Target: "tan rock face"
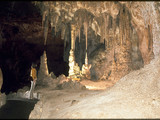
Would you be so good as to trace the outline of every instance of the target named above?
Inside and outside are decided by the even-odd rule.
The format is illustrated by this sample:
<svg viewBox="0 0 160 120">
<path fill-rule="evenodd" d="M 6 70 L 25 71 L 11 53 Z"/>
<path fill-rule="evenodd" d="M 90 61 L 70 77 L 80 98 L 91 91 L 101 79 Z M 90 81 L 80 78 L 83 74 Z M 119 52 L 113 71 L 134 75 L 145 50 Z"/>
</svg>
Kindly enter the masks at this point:
<svg viewBox="0 0 160 120">
<path fill-rule="evenodd" d="M 132 70 L 138 69 L 145 65 L 149 63 L 153 58 L 158 56 L 160 52 L 160 34 L 159 25 L 160 21 L 159 16 L 159 2 L 110 2 L 106 1 L 98 2 L 99 1 L 92 2 L 86 1 L 88 2 L 78 1 L 74 2 L 56 1 L 49 1 L 45 2 L 34 2 L 39 6 L 42 13 L 42 26 L 40 25 L 41 21 L 33 22 L 32 24 L 28 23 L 23 23 L 16 21 L 11 24 L 17 26 L 23 32 L 18 37 L 23 36 L 27 42 L 42 44 L 46 43 L 49 49 L 54 50 L 50 54 L 52 55 L 55 50 L 55 57 L 51 59 L 55 59 L 54 62 L 58 61 L 57 56 L 60 54 L 64 54 L 64 58 L 68 60 L 69 49 L 70 39 L 70 24 L 75 24 L 75 41 L 77 36 L 79 42 L 74 43 L 77 45 L 82 42 L 83 37 L 87 35 L 88 39 L 88 52 L 92 50 L 94 45 L 101 44 L 105 44 L 105 50 L 101 48 L 96 50 L 97 53 L 92 57 L 91 57 L 89 52 L 88 54 L 89 64 L 92 63 L 91 74 L 97 76 L 97 79 L 112 80 L 117 80 Z M 59 64 L 55 67 L 52 64 L 53 61 L 48 61 L 48 66 L 51 66 L 57 69 L 61 69 L 64 65 Z M 80 50 L 85 49 L 85 43 L 79 47 Z M 52 33 L 54 29 L 54 36 L 58 37 L 53 39 Z M 76 53 L 80 56 L 83 60 L 83 55 Z M 63 52 L 63 41 L 64 43 L 64 53 Z M 51 47 L 50 44 L 54 44 L 54 47 Z M 85 32 L 87 27 L 88 34 Z M 67 45 L 69 46 L 67 49 L 65 49 Z M 78 66 L 82 66 L 83 62 Z M 90 43 L 94 41 L 95 44 Z M 92 70 L 96 72 L 94 74 Z M 27 20 L 30 21 L 35 21 L 33 20 Z M 60 31 L 62 33 L 57 33 Z M 75 52 L 77 49 L 75 47 Z"/>
<path fill-rule="evenodd" d="M 153 29 L 153 33 L 156 37 L 150 38 L 153 39 L 153 46 L 154 46 L 153 50 L 154 54 L 158 55 L 159 54 L 158 50 L 159 52 L 158 46 L 160 45 L 157 38 L 158 37 L 159 37 L 157 33 L 159 29 L 159 27 L 157 27 L 158 23 L 158 14 L 157 14 L 159 7 L 158 8 L 158 3 L 152 2 L 110 2 L 106 1 L 108 2 L 42 2 L 45 7 L 45 8 L 42 12 L 44 16 L 48 15 L 49 17 L 49 11 L 47 10 L 54 11 L 55 15 L 54 15 L 57 20 L 53 20 L 51 17 L 52 23 L 51 21 L 52 26 L 58 28 L 56 29 L 61 29 L 61 24 L 57 24 L 58 21 L 61 21 L 60 16 L 65 16 L 65 19 L 63 19 L 63 22 L 73 21 L 77 22 L 82 21 L 81 26 L 84 21 L 91 22 L 91 26 L 90 27 L 94 30 L 96 34 L 98 34 L 103 38 L 101 39 L 106 38 L 107 34 L 103 35 L 106 30 L 104 27 L 104 23 L 106 24 L 103 19 L 105 19 L 106 14 L 107 14 L 111 15 L 114 19 L 118 16 L 123 6 L 125 6 L 128 10 L 130 14 L 131 19 L 130 19 L 132 26 L 134 26 L 136 30 L 140 35 L 139 34 L 140 43 L 144 45 L 145 44 L 144 40 L 148 41 L 147 35 L 148 36 L 150 36 L 146 32 L 148 28 L 148 24 Z M 146 54 L 148 50 L 147 51 L 147 47 L 146 47 L 142 49 L 141 50 L 145 65 L 146 64 L 147 64 L 149 60 L 145 60 L 148 59 L 144 54 Z M 75 13 L 80 10 L 85 10 L 87 11 L 83 13 L 79 12 L 78 14 L 83 17 L 82 18 L 81 20 L 79 16 L 79 18 L 75 19 Z M 88 13 L 92 14 L 92 17 L 87 16 L 87 18 L 85 18 L 85 14 L 87 15 Z M 105 16 L 103 17 L 101 19 L 101 16 Z"/>
<path fill-rule="evenodd" d="M 107 28 L 110 32 L 108 36 L 108 41 L 104 42 L 109 44 L 106 45 L 106 50 L 103 52 L 99 52 L 92 60 L 93 67 L 95 70 L 98 77 L 98 79 L 105 80 L 110 80 L 114 82 L 115 82 L 125 75 L 129 73 L 132 69 L 136 69 L 132 66 L 138 61 L 141 61 L 138 59 L 137 61 L 137 59 L 133 61 L 132 58 L 134 58 L 137 54 L 137 58 L 141 57 L 140 56 L 138 53 L 139 48 L 135 41 L 139 42 L 138 39 L 137 34 L 133 34 L 133 27 L 130 22 L 130 16 L 131 16 L 127 8 L 123 5 L 122 7 L 121 5 L 119 16 L 116 17 L 118 18 L 114 18 L 112 19 L 113 25 L 112 24 L 111 28 Z M 117 25 L 115 21 L 119 22 L 118 23 Z M 142 65 L 140 66 L 143 66 L 143 63 L 141 63 Z M 133 49 L 136 47 L 136 50 Z M 135 44 L 135 45 L 131 45 L 133 44 Z M 131 53 L 134 52 L 134 54 Z M 136 41 L 135 39 L 136 37 Z"/>
</svg>

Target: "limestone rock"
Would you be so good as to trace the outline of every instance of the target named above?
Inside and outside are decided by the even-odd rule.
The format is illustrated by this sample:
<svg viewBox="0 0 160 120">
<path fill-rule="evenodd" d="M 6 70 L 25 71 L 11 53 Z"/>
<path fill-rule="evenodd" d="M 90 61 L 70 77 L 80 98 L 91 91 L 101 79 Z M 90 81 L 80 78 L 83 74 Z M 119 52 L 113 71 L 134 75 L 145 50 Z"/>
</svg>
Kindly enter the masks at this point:
<svg viewBox="0 0 160 120">
<path fill-rule="evenodd" d="M 29 116 L 29 119 L 41 119 L 41 117 L 43 110 L 43 102 L 42 101 L 38 101 L 35 105 L 34 109 L 32 110 Z"/>
<path fill-rule="evenodd" d="M 79 90 L 84 90 L 87 88 L 79 82 L 70 80 L 67 82 L 66 81 L 61 84 L 60 83 L 57 87 L 57 89 L 66 89 Z"/>
<path fill-rule="evenodd" d="M 37 83 L 41 84 L 41 83 L 45 82 L 42 80 L 45 80 L 43 79 L 49 75 L 48 70 L 47 60 L 46 51 L 44 51 L 43 55 L 41 57 L 40 70 L 39 68 L 38 74 L 38 78 Z"/>
<path fill-rule="evenodd" d="M 6 103 L 6 95 L 5 94 L 1 94 L 0 92 L 0 107 Z"/>
<path fill-rule="evenodd" d="M 56 77 L 54 73 L 52 72 L 51 71 L 50 75 L 54 80 Z"/>
</svg>

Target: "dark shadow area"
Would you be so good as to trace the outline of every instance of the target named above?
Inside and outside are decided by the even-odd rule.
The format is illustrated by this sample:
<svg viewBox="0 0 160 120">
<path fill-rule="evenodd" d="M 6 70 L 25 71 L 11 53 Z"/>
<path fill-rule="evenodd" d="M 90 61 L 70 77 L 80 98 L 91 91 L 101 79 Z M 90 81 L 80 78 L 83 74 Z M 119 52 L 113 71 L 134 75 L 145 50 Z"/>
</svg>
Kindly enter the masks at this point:
<svg viewBox="0 0 160 120">
<path fill-rule="evenodd" d="M 7 17 L 7 21 L 8 19 L 17 18 L 25 18 L 23 19 L 30 17 L 38 17 L 42 16 L 40 14 L 40 10 L 29 1 L 1 1 L 0 8 L 1 12 L 0 10 L 0 16 L 3 17 Z"/>
<path fill-rule="evenodd" d="M 12 100 L 8 100 L 5 105 L 3 105 L 0 109 L 0 119 L 28 119 L 31 112 L 34 108 L 34 107 L 37 102 L 37 101 L 28 102 L 24 101 Z"/>
<path fill-rule="evenodd" d="M 40 56 L 42 55 L 43 51 L 43 47 L 42 45 L 32 44 L 25 42 L 25 40 L 18 40 L 18 39 L 14 41 L 13 40 L 11 41 L 7 40 L 2 46 L 2 48 L 0 52 L 0 66 L 2 70 L 3 76 L 3 83 L 1 91 L 3 93 L 9 94 L 10 91 L 15 92 L 20 88 L 22 88 L 26 85 L 30 85 L 30 72 L 32 63 L 36 63 L 39 67 L 40 61 Z"/>
<path fill-rule="evenodd" d="M 68 67 L 68 62 L 64 61 L 63 57 L 64 53 L 64 41 L 61 37 L 61 31 L 57 32 L 55 36 L 55 33 L 54 28 L 53 28 L 52 32 L 50 28 L 49 31 L 47 42 L 46 51 L 47 57 L 47 61 L 49 73 L 52 72 L 58 77 L 59 75 L 64 74 L 66 76 L 68 76 L 69 66 Z M 51 32 L 52 34 L 49 33 Z"/>
<path fill-rule="evenodd" d="M 44 49 L 44 45 L 41 42 L 40 36 L 36 38 L 35 36 L 29 41 L 27 38 L 27 36 L 31 35 L 37 32 L 35 30 L 34 21 L 37 25 L 39 20 L 41 24 L 41 18 L 40 11 L 30 2 L 22 2 L 24 1 L 19 2 L 13 1 L 14 2 L 8 1 L 2 1 L 0 5 L 0 32 L 2 39 L 0 39 L 0 67 L 2 71 L 3 77 L 3 84 L 1 90 L 2 93 L 9 94 L 9 92 L 15 92 L 19 89 L 30 85 L 30 71 L 32 63 L 38 64 L 37 65 L 37 69 L 39 68 L 40 62 L 40 57 L 43 53 Z M 25 27 L 22 25 L 27 24 L 27 26 L 32 25 L 33 27 L 33 31 L 28 28 L 30 27 Z M 31 41 L 36 41 L 37 38 L 40 41 L 37 43 Z M 25 22 L 28 21 L 27 23 Z"/>
</svg>

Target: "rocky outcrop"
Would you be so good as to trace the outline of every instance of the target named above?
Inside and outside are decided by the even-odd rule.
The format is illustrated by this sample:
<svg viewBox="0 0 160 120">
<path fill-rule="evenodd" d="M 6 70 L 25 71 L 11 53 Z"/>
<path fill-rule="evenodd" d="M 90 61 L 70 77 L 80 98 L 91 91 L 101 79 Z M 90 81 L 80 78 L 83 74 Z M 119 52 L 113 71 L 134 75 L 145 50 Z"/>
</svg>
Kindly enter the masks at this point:
<svg viewBox="0 0 160 120">
<path fill-rule="evenodd" d="M 148 64 L 154 57 L 158 55 L 158 48 L 155 48 L 155 46 L 159 47 L 158 40 L 155 36 L 159 35 L 155 32 L 159 29 L 155 27 L 158 23 L 156 18 L 158 17 L 158 13 L 157 13 L 155 8 L 157 3 L 151 2 L 150 3 L 144 2 L 138 3 L 140 2 L 57 2 L 54 4 L 47 2 L 43 3 L 44 8 L 42 11 L 43 16 L 42 23 L 49 19 L 44 17 L 50 16 L 51 22 L 50 21 L 51 26 L 57 30 L 64 28 L 64 24 L 68 24 L 71 20 L 77 27 L 76 34 L 79 38 L 79 45 L 82 38 L 81 32 L 85 33 L 84 32 L 83 24 L 87 22 L 89 31 L 92 31 L 88 38 L 91 38 L 92 35 L 100 36 L 99 43 L 105 44 L 106 51 L 99 52 L 99 56 L 97 53 L 97 61 L 95 57 L 93 58 L 96 60 L 92 60 L 88 59 L 93 63 L 92 76 L 98 76 L 98 79 L 104 78 L 103 74 L 107 74 L 110 76 L 114 76 L 112 70 L 116 66 L 115 71 L 120 72 L 121 77 L 128 73 L 130 70 L 138 69 L 144 65 Z M 83 60 L 79 61 L 80 68 Z M 83 52 L 80 50 L 76 54 L 83 53 Z M 40 5 L 39 2 L 36 2 L 36 6 Z M 53 15 L 56 16 L 54 20 L 52 17 Z M 105 57 L 100 57 L 102 53 Z M 65 26 L 65 30 L 67 30 L 67 26 Z M 111 59 L 108 55 L 112 55 Z M 63 37 L 67 34 L 62 34 Z M 100 62 L 95 64 L 95 61 Z M 148 7 L 150 10 L 146 11 Z M 51 11 L 54 11 L 52 15 Z M 114 63 L 110 68 L 111 64 Z M 109 70 L 104 70 L 107 68 Z M 83 28 L 83 31 L 80 29 Z M 83 59 L 82 57 L 79 59 Z M 153 17 L 152 12 L 154 15 Z"/>
<path fill-rule="evenodd" d="M 43 101 L 41 100 L 42 101 L 38 101 L 35 105 L 33 111 L 32 109 L 30 116 L 29 114 L 29 119 L 40 119 L 43 111 Z"/>
<path fill-rule="evenodd" d="M 0 94 L 0 107 L 6 104 L 6 95 L 4 94 Z"/>
<path fill-rule="evenodd" d="M 131 22 L 131 17 L 130 13 L 126 7 L 124 6 L 123 5 L 120 9 L 119 17 L 118 15 L 117 18 L 112 18 L 111 20 L 112 22 L 117 21 L 117 25 L 116 23 L 113 23 L 111 27 L 107 27 L 108 31 L 110 31 L 105 43 L 109 43 L 104 46 L 106 46 L 106 50 L 102 50 L 98 53 L 92 58 L 91 63 L 93 64 L 93 68 L 96 72 L 96 75 L 98 79 L 105 80 L 110 80 L 114 82 L 115 82 L 125 75 L 129 73 L 131 70 L 138 69 L 143 66 L 143 61 L 141 53 L 139 47 L 139 39 L 134 27 L 131 25 L 130 20 Z"/>
</svg>

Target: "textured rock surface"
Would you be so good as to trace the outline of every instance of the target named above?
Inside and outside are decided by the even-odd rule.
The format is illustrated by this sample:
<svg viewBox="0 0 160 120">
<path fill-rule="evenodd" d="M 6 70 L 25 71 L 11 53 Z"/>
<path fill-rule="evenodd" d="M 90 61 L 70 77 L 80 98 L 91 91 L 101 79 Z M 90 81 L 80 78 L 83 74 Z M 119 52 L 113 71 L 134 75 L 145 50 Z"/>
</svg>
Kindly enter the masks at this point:
<svg viewBox="0 0 160 120">
<path fill-rule="evenodd" d="M 65 89 L 78 90 L 84 90 L 87 88 L 79 82 L 78 83 L 75 79 L 75 81 L 70 80 L 68 81 L 66 83 L 66 81 L 62 83 L 57 85 L 57 89 Z"/>
<path fill-rule="evenodd" d="M 106 80 L 115 82 L 128 73 L 133 70 L 139 69 L 150 62 L 153 58 L 159 56 L 160 49 L 159 32 L 160 17 L 159 2 L 121 2 L 97 1 L 93 2 L 89 1 L 85 2 L 81 1 L 70 2 L 60 1 L 51 1 L 39 2 L 35 1 L 36 5 L 40 8 L 41 15 L 35 10 L 33 4 L 28 5 L 30 9 L 26 10 L 30 12 L 25 15 L 25 13 L 21 14 L 16 11 L 23 11 L 22 9 L 18 10 L 17 5 L 26 4 L 22 3 L 11 3 L 10 8 L 8 5 L 8 11 L 12 11 L 14 13 L 9 13 L 5 16 L 5 12 L 0 12 L 1 16 L 0 33 L 0 48 L 2 48 L 1 53 L 3 59 L 0 60 L 0 64 L 5 72 L 4 79 L 10 79 L 6 71 L 15 71 L 18 73 L 11 72 L 14 80 L 10 81 L 14 84 L 18 81 L 20 82 L 25 81 L 24 85 L 31 82 L 28 80 L 31 63 L 35 62 L 39 64 L 39 57 L 41 56 L 44 49 L 44 41 L 46 44 L 47 60 L 49 72 L 53 72 L 57 76 L 63 73 L 67 76 L 68 74 L 68 59 L 70 47 L 70 38 L 71 40 L 70 31 L 70 25 L 73 24 L 76 26 L 75 37 L 75 53 L 76 61 L 81 68 L 84 63 L 85 51 L 85 37 L 88 36 L 88 48 L 89 64 L 92 64 L 91 73 L 92 79 Z M 30 46 L 32 48 L 23 46 L 24 43 L 34 44 L 38 44 L 38 47 Z M 21 70 L 21 62 L 27 66 L 24 66 L 25 70 Z M 11 85 L 9 87 L 9 91 L 14 90 Z M 35 15 L 31 14 L 31 11 L 35 12 Z M 5 56 L 5 54 L 9 54 L 11 56 Z M 27 60 L 23 62 L 22 58 Z M 24 86 L 22 82 L 20 86 Z M 16 44 L 12 41 L 18 42 Z M 12 55 L 18 57 L 11 57 Z M 6 65 L 10 65 L 7 68 Z M 2 91 L 6 91 L 3 88 Z M 24 56 L 21 54 L 24 53 Z"/>
<path fill-rule="evenodd" d="M 144 50 L 141 49 L 142 55 L 145 62 L 148 63 L 145 59 L 149 59 L 143 54 L 150 51 L 146 51 L 148 50 L 148 45 L 149 45 L 146 39 L 150 39 L 149 38 L 145 38 L 143 37 L 147 37 L 145 31 L 147 30 L 144 30 L 150 26 L 152 31 L 151 34 L 154 34 L 153 39 L 154 51 L 150 50 L 157 56 L 159 54 L 157 46 L 158 48 L 159 44 L 159 40 L 158 42 L 159 35 L 157 34 L 159 30 L 158 17 L 159 12 L 157 8 L 157 2 L 110 2 L 106 1 L 108 2 L 55 2 L 45 2 L 41 4 L 36 2 L 36 4 L 40 4 L 44 6 L 41 10 L 42 10 L 43 17 L 42 21 L 44 22 L 45 21 L 45 17 L 50 15 L 51 21 L 51 27 L 56 27 L 57 30 L 62 29 L 63 25 L 61 24 L 56 24 L 60 22 L 64 24 L 71 20 L 76 23 L 78 22 L 77 26 L 78 28 L 82 25 L 84 21 L 88 22 L 90 28 L 91 27 L 95 32 L 95 33 L 100 35 L 103 43 L 103 39 L 107 37 L 106 30 L 107 29 L 104 29 L 105 24 L 109 24 L 107 16 L 108 13 L 113 19 L 117 17 L 121 12 L 122 9 L 123 11 L 123 7 L 127 7 L 127 8 L 131 14 L 132 20 L 131 18 L 131 23 L 136 29 L 136 30 L 139 34 L 139 38 L 142 44 L 146 44 Z M 76 12 L 78 11 L 81 10 L 81 12 L 77 13 L 77 14 L 81 14 L 83 15 L 83 19 L 82 20 L 80 16 L 76 15 Z M 52 16 L 56 16 L 56 19 L 52 19 Z M 53 11 L 51 15 L 49 11 Z M 123 18 L 121 19 L 125 20 L 127 19 Z M 110 25 L 105 25 L 108 26 Z"/>
<path fill-rule="evenodd" d="M 65 90 L 59 90 L 45 89 L 39 90 L 45 97 L 41 100 L 43 103 L 42 111 L 37 114 L 32 118 L 36 118 L 41 112 L 41 119 L 46 118 L 44 119 L 59 118 L 71 119 L 94 118 L 150 118 L 159 118 L 160 116 L 159 109 L 160 111 L 160 91 L 159 93 L 160 87 L 160 73 L 159 75 L 160 69 L 160 58 L 151 61 L 151 63 L 138 70 L 131 72 L 127 75 L 118 81 L 114 86 L 109 89 L 102 91 L 91 91 L 83 90 L 85 91 Z M 39 104 L 38 110 L 40 110 L 40 106 Z M 33 110 L 32 112 L 36 113 Z M 34 110 L 37 111 L 37 109 Z"/>
<path fill-rule="evenodd" d="M 6 105 L 6 95 L 5 94 L 1 94 L 0 92 L 0 107 L 4 105 L 5 103 Z"/>
<path fill-rule="evenodd" d="M 51 26 L 57 30 L 63 29 L 68 30 L 66 25 L 70 21 L 77 26 L 76 32 L 76 36 L 79 37 L 79 41 L 83 40 L 82 37 L 81 32 L 89 37 L 88 39 L 95 35 L 100 37 L 99 42 L 104 43 L 107 50 L 102 52 L 103 53 L 95 54 L 95 58 L 100 59 L 100 61 L 96 60 L 92 60 L 89 59 L 89 62 L 93 63 L 93 68 L 91 73 L 93 77 L 91 78 L 102 79 L 114 79 L 118 80 L 118 79 L 127 74 L 132 70 L 138 69 L 149 63 L 154 57 L 159 55 L 159 37 L 158 30 L 159 32 L 158 14 L 159 16 L 158 7 L 158 3 L 156 2 L 95 2 L 83 2 L 46 2 L 42 3 L 36 2 L 36 5 L 42 5 L 43 7 L 41 10 L 43 17 L 42 22 L 44 26 L 46 26 L 45 21 L 51 20 L 50 21 Z M 84 32 L 86 28 L 84 25 L 85 22 L 87 26 L 88 25 L 87 29 L 92 33 L 90 35 L 88 31 L 88 35 Z M 81 49 L 76 53 L 82 55 L 84 53 Z M 94 51 L 89 50 L 89 56 L 92 54 L 92 56 Z M 79 64 L 82 65 L 83 61 L 84 60 L 80 60 Z M 108 55 L 114 56 L 114 58 L 110 58 L 109 59 Z M 87 48 L 94 49 L 93 45 Z M 105 58 L 98 54 L 104 54 L 103 56 L 107 56 Z M 117 78 L 116 76 L 116 72 L 120 74 Z M 63 36 L 67 35 L 62 32 L 61 35 Z M 114 63 L 115 58 L 115 64 L 112 66 L 109 64 Z M 92 61 L 98 61 L 97 65 Z M 116 71 L 111 72 L 113 68 Z M 56 15 L 55 19 L 51 18 Z M 109 70 L 102 70 L 106 68 Z M 81 42 L 80 45 L 76 47 L 81 46 Z M 81 57 L 80 59 L 85 59 Z M 115 55 L 112 53 L 115 52 Z M 94 42 L 97 40 L 93 40 Z"/>
<path fill-rule="evenodd" d="M 42 112 L 43 105 L 42 101 L 38 101 L 34 107 L 33 111 L 32 109 L 30 116 L 29 114 L 29 119 L 40 119 L 41 117 L 41 115 L 43 111 Z M 41 99 L 42 99 L 42 98 L 41 97 Z"/>
</svg>

